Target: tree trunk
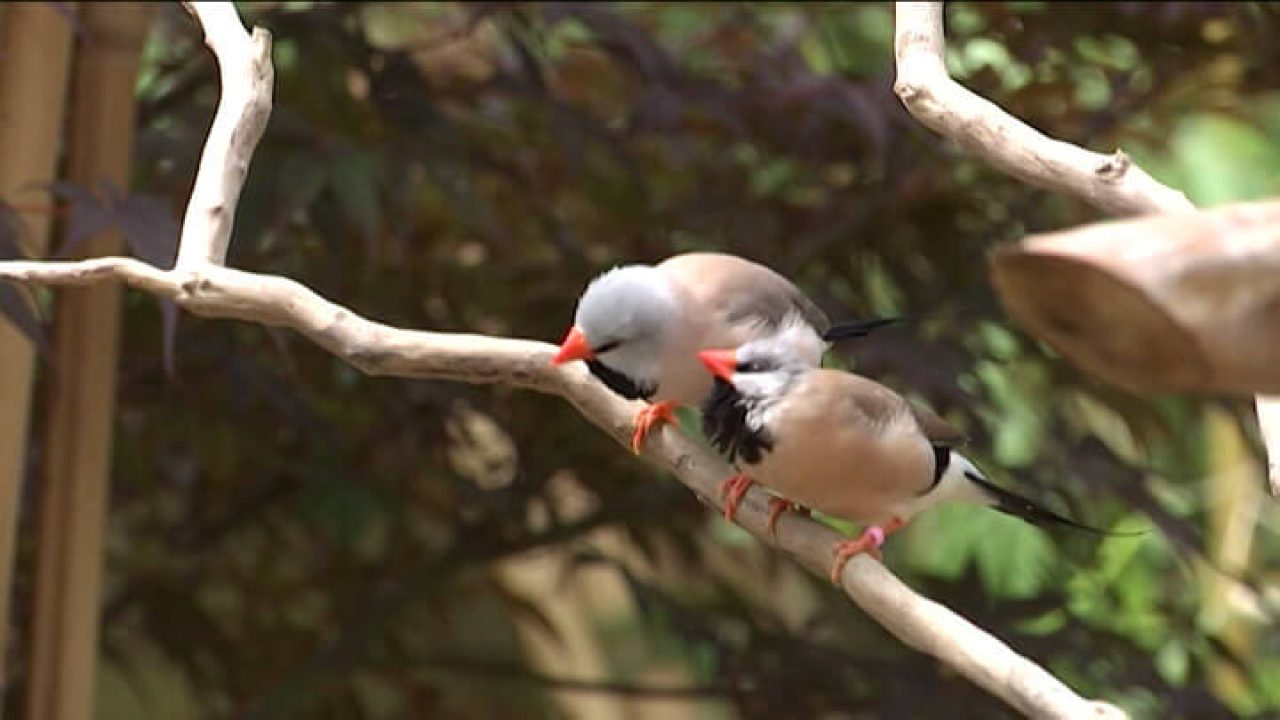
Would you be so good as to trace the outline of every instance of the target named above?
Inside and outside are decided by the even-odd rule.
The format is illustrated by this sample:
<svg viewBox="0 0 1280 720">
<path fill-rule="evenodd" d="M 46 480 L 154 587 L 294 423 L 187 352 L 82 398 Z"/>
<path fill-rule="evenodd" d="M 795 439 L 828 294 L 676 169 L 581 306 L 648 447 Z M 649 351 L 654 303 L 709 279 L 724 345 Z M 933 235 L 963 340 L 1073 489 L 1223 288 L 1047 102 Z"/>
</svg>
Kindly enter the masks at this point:
<svg viewBox="0 0 1280 720">
<path fill-rule="evenodd" d="M 50 381 L 39 519 L 33 638 L 26 713 L 31 720 L 88 720 L 92 715 L 95 690 L 105 520 L 108 495 L 120 312 L 120 288 L 104 286 L 63 290 L 57 299 L 53 336 L 55 374 Z M 144 3 L 90 4 L 83 7 L 82 19 L 86 36 L 77 46 L 68 134 L 67 180 L 92 187 L 105 180 L 127 189 L 135 123 L 134 93 L 142 47 L 152 8 Z M 86 255 L 117 254 L 122 247 L 119 236 L 96 237 L 83 249 Z"/>
<path fill-rule="evenodd" d="M 0 154 L 0 200 L 16 208 L 26 234 L 20 239 L 26 254 L 41 258 L 47 249 L 53 207 L 48 190 L 32 187 L 49 183 L 54 177 L 62 125 L 72 46 L 74 3 L 61 12 L 50 3 L 20 3 L 1 8 L 0 37 Z M 0 677 L 4 677 L 10 626 L 10 600 L 21 488 L 24 476 L 33 374 L 34 349 L 31 342 L 10 323 L 0 320 Z"/>
</svg>

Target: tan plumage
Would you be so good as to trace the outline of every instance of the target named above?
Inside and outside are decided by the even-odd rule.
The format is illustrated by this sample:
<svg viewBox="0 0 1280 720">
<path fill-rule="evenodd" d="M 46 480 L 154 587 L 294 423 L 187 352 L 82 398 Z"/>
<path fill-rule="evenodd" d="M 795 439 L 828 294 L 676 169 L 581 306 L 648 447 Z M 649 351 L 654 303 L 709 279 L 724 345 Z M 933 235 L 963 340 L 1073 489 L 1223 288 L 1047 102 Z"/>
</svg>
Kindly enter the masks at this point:
<svg viewBox="0 0 1280 720">
<path fill-rule="evenodd" d="M 696 252 L 676 255 L 658 264 L 656 268 L 687 291 L 691 299 L 718 317 L 724 326 L 744 325 L 754 330 L 752 339 L 763 336 L 758 332 L 763 323 L 771 330 L 775 329 L 789 316 L 797 313 L 821 335 L 831 327 L 826 314 L 786 278 L 769 268 L 733 255 L 707 252 Z"/>
<path fill-rule="evenodd" d="M 964 440 L 963 434 L 928 410 L 912 405 L 889 388 L 857 375 L 820 368 L 798 375 L 793 386 L 763 412 L 763 424 L 773 445 L 756 464 L 745 463 L 741 468 L 754 480 L 792 501 L 832 516 L 867 523 L 884 524 L 896 517 L 907 520 L 924 506 L 922 499 L 933 486 L 936 462 L 934 445 L 948 447 Z"/>
<path fill-rule="evenodd" d="M 709 372 L 721 382 L 702 407 L 705 434 L 743 473 L 725 481 L 726 516 L 732 519 L 738 501 L 752 483 L 759 483 L 779 496 L 770 518 L 770 529 L 781 510 L 792 503 L 836 517 L 869 524 L 861 537 L 837 545 L 832 577 L 836 580 L 847 558 L 860 552 L 875 552 L 886 536 L 922 510 L 944 501 L 963 501 L 989 506 L 1036 524 L 1053 523 L 1094 531 L 989 482 L 972 462 L 953 449 L 965 436 L 929 410 L 916 406 L 883 385 L 851 373 L 814 368 L 791 352 L 814 332 L 802 319 L 784 320 L 778 333 L 732 350 L 704 351 L 698 355 Z"/>
<path fill-rule="evenodd" d="M 678 298 L 679 313 L 672 321 L 672 329 L 661 359 L 654 401 L 668 400 L 683 405 L 697 405 L 711 390 L 712 380 L 697 359 L 697 352 L 710 348 L 738 346 L 774 333 L 784 318 L 798 314 L 821 335 L 831 327 L 828 317 L 787 279 L 767 267 L 730 254 L 699 252 L 676 255 L 654 267 L 671 285 Z M 809 360 L 816 366 L 820 361 L 820 353 Z"/>
<path fill-rule="evenodd" d="M 591 372 L 615 392 L 627 398 L 643 398 L 655 404 L 639 414 L 632 446 L 637 448 L 649 426 L 659 419 L 670 419 L 675 405 L 697 405 L 710 393 L 713 383 L 697 359 L 698 351 L 716 347 L 735 347 L 774 333 L 786 317 L 806 324 L 816 337 L 854 337 L 893 320 L 884 319 L 833 327 L 826 315 L 787 279 L 763 265 L 723 253 L 687 253 L 670 258 L 655 266 L 632 265 L 614 269 L 594 279 L 579 300 L 574 323 L 553 362 L 586 361 Z M 818 367 L 826 344 L 820 342 L 804 348 L 803 362 Z"/>
</svg>

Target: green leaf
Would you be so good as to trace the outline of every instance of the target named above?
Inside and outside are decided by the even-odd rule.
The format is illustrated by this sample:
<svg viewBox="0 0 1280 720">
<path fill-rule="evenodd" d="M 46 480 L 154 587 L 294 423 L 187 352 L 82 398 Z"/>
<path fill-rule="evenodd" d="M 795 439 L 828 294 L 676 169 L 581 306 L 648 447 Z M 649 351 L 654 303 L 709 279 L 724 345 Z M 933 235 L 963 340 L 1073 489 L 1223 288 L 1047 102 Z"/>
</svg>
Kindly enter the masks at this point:
<svg viewBox="0 0 1280 720">
<path fill-rule="evenodd" d="M 1197 205 L 1209 206 L 1228 202 L 1262 198 L 1280 192 L 1280 149 L 1256 128 L 1241 121 L 1223 116 L 1203 114 L 1194 116 L 1182 122 L 1175 132 L 1171 144 L 1186 192 Z"/>
<path fill-rule="evenodd" d="M 973 555 L 975 543 L 980 539 L 981 527 L 973 521 L 974 513 L 986 513 L 983 509 L 958 505 L 943 505 L 928 511 L 913 519 L 905 531 L 900 546 L 903 550 L 904 561 L 919 572 L 945 579 L 956 579 L 963 573 Z"/>
<path fill-rule="evenodd" d="M 1042 414 L 1044 399 L 1049 390 L 1047 372 L 1042 365 L 1027 363 L 996 363 L 984 361 L 975 365 L 975 372 L 984 385 L 986 393 L 996 406 L 995 411 L 983 413 L 993 432 L 993 454 L 998 464 L 1005 467 L 1023 467 L 1029 465 L 1039 454 L 1045 438 L 1044 420 Z"/>
<path fill-rule="evenodd" d="M 975 524 L 980 526 L 980 537 L 975 546 L 975 557 L 979 574 L 984 586 L 993 596 L 1019 599 L 1033 597 L 1042 589 L 1048 576 L 1048 569 L 1056 557 L 1056 548 L 1043 530 L 1014 518 L 992 512 L 985 512 L 980 520 L 975 518 Z"/>
<path fill-rule="evenodd" d="M 1186 647 L 1179 638 L 1171 638 L 1163 644 L 1154 656 L 1154 667 L 1164 680 L 1172 685 L 1179 686 L 1185 684 L 1190 669 L 1190 657 Z"/>
<path fill-rule="evenodd" d="M 1058 608 L 1035 618 L 1019 621 L 1015 624 L 1019 631 L 1030 635 L 1043 636 L 1055 633 L 1062 629 L 1066 624 L 1068 616 L 1065 610 Z"/>
</svg>

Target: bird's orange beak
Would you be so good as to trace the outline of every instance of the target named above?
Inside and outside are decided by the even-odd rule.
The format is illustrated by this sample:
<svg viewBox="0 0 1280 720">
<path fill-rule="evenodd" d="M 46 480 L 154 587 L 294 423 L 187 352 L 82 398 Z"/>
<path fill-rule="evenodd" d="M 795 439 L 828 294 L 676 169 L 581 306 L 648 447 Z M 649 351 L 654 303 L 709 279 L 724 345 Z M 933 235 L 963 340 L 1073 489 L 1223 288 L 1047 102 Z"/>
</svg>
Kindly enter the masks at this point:
<svg viewBox="0 0 1280 720">
<path fill-rule="evenodd" d="M 735 350 L 705 350 L 698 353 L 699 359 L 713 376 L 730 383 L 737 365 Z"/>
<path fill-rule="evenodd" d="M 570 330 L 562 342 L 558 352 L 551 361 L 551 365 L 558 365 L 576 360 L 589 360 L 595 357 L 585 335 L 578 327 L 574 326 Z"/>
</svg>

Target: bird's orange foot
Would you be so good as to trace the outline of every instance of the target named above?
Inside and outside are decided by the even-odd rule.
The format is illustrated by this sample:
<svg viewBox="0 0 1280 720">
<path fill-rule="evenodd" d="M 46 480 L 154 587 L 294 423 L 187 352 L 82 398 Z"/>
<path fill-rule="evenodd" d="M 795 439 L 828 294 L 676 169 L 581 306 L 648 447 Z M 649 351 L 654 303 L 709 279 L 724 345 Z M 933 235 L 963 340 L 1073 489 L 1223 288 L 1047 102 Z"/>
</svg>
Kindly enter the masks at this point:
<svg viewBox="0 0 1280 720">
<path fill-rule="evenodd" d="M 767 528 L 770 536 L 777 540 L 777 534 L 776 524 L 781 515 L 789 510 L 806 515 L 810 514 L 808 509 L 792 501 L 777 497 L 770 499 L 770 508 L 767 523 Z"/>
<path fill-rule="evenodd" d="M 882 559 L 880 549 L 889 534 L 893 533 L 905 525 L 904 521 L 896 517 L 882 527 L 873 525 L 866 527 L 858 538 L 843 541 L 832 547 L 835 557 L 831 571 L 831 580 L 833 584 L 839 585 L 841 576 L 845 566 L 851 558 L 864 552 L 873 556 L 878 560 Z"/>
<path fill-rule="evenodd" d="M 677 421 L 673 411 L 676 406 L 674 402 L 665 401 L 650 405 L 638 412 L 634 420 L 634 430 L 631 443 L 631 447 L 634 453 L 639 454 L 644 439 L 653 428 L 665 422 L 675 425 Z"/>
<path fill-rule="evenodd" d="M 725 519 L 732 522 L 736 514 L 738 505 L 747 492 L 754 483 L 745 474 L 737 474 L 722 481 L 719 490 L 721 495 L 724 499 L 724 515 Z"/>
</svg>

